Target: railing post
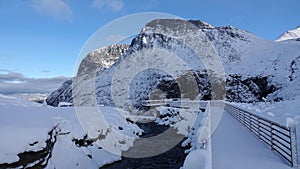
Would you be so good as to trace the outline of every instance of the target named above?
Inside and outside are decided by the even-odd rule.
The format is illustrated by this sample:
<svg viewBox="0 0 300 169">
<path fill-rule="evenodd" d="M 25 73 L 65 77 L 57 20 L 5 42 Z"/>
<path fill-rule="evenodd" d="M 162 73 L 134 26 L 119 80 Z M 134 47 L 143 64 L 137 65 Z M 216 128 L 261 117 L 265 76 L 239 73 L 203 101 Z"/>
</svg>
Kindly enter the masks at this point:
<svg viewBox="0 0 300 169">
<path fill-rule="evenodd" d="M 257 118 L 258 128 L 258 138 L 261 140 L 260 125 L 260 118 Z"/>
<path fill-rule="evenodd" d="M 253 131 L 252 126 L 252 119 L 250 114 L 249 118 L 250 124 L 250 132 L 253 132 L 252 129 Z"/>
<path fill-rule="evenodd" d="M 290 133 L 291 143 L 291 147 L 292 163 L 292 167 L 297 167 L 298 165 L 298 160 L 297 145 L 296 131 L 296 127 L 295 126 L 291 126 L 293 127 L 290 127 Z"/>
<path fill-rule="evenodd" d="M 239 122 L 242 123 L 241 118 L 242 118 L 241 115 L 240 111 L 237 109 L 236 110 L 239 116 Z"/>
<path fill-rule="evenodd" d="M 271 150 L 274 150 L 273 145 L 273 125 L 272 122 L 270 127 L 271 131 Z"/>
<path fill-rule="evenodd" d="M 243 112 L 242 111 L 243 115 L 243 124 L 246 125 L 245 118 L 246 115 L 245 114 L 247 113 Z"/>
</svg>

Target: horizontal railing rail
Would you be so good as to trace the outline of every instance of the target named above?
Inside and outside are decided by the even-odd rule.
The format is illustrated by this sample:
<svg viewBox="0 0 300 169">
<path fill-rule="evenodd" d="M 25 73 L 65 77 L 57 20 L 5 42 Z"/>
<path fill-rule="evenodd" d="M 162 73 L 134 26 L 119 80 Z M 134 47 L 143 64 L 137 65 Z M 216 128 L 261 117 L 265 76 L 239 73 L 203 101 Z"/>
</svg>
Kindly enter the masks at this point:
<svg viewBox="0 0 300 169">
<path fill-rule="evenodd" d="M 297 167 L 298 163 L 297 147 L 296 140 L 296 130 L 295 126 L 288 127 L 259 116 L 254 114 L 250 112 L 237 107 L 226 103 L 225 106 L 225 110 L 229 113 L 247 128 L 274 151 L 276 152 L 284 159 L 293 167 Z"/>
<path fill-rule="evenodd" d="M 177 99 L 170 99 L 152 100 L 143 100 L 142 103 L 143 106 L 162 106 L 164 105 L 174 107 L 186 108 L 197 107 L 202 108 L 206 108 L 208 101 L 190 100 L 183 99 L 179 99 L 175 98 Z"/>
</svg>

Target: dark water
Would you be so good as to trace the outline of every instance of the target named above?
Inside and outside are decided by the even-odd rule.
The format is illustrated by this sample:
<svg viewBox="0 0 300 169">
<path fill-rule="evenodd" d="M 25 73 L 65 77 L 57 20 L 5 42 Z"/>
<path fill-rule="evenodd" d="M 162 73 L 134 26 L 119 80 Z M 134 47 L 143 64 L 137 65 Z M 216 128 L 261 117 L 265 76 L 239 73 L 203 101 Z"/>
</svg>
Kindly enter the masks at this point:
<svg viewBox="0 0 300 169">
<path fill-rule="evenodd" d="M 166 136 L 161 138 L 157 140 L 151 140 L 145 139 L 145 142 L 135 142 L 135 146 L 131 148 L 128 152 L 125 152 L 123 156 L 121 161 L 115 162 L 115 163 L 103 166 L 101 169 L 178 169 L 183 166 L 183 163 L 187 154 L 184 154 L 185 148 L 181 147 L 181 144 L 183 140 L 183 136 L 176 134 L 176 131 L 174 129 L 164 126 L 158 125 L 153 122 L 148 123 L 138 123 L 139 127 L 143 129 L 145 132 L 141 138 L 147 138 L 159 135 L 160 133 L 164 132 Z M 130 157 L 127 155 L 131 153 L 139 152 L 138 154 L 143 151 L 155 150 L 156 148 L 161 149 L 165 148 L 163 145 L 167 143 L 171 143 L 172 147 L 167 151 L 162 151 L 164 152 L 157 155 L 141 158 L 131 158 L 134 156 L 130 155 Z M 151 145 L 150 148 L 147 146 Z"/>
</svg>

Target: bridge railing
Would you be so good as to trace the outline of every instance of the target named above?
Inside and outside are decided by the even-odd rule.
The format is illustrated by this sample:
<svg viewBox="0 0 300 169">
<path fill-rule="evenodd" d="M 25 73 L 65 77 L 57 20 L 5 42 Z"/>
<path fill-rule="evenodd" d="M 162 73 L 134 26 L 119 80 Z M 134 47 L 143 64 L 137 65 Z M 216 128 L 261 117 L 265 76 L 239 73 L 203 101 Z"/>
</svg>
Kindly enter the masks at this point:
<svg viewBox="0 0 300 169">
<path fill-rule="evenodd" d="M 237 107 L 226 103 L 225 106 L 225 110 L 229 113 L 247 128 L 255 135 L 274 151 L 276 152 L 292 166 L 292 167 L 296 167 L 298 164 L 297 146 L 296 139 L 296 131 L 295 126 L 289 127 L 280 124 L 259 116 L 254 114 L 250 112 Z"/>
<path fill-rule="evenodd" d="M 167 101 L 165 100 L 143 100 L 142 103 L 143 106 L 150 106 L 163 105 L 167 103 Z"/>
<path fill-rule="evenodd" d="M 193 107 L 197 107 L 205 109 L 208 102 L 209 101 L 192 100 L 176 98 L 172 98 L 174 99 L 170 99 L 152 100 L 143 100 L 142 103 L 143 106 L 163 106 L 163 105 L 172 107 L 189 108 Z"/>
</svg>

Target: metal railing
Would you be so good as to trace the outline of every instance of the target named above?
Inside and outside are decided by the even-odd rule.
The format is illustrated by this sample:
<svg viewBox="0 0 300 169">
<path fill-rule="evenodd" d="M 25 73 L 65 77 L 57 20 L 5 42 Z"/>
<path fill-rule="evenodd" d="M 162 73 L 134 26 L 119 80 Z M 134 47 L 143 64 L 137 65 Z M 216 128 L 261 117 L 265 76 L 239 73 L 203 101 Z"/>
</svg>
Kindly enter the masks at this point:
<svg viewBox="0 0 300 169">
<path fill-rule="evenodd" d="M 298 164 L 297 145 L 296 140 L 296 130 L 295 126 L 289 127 L 280 124 L 259 116 L 237 107 L 226 103 L 225 106 L 225 110 L 251 131 L 254 134 L 274 151 L 276 152 L 284 159 L 293 167 L 296 167 Z"/>
<path fill-rule="evenodd" d="M 166 100 L 143 100 L 142 103 L 143 106 L 158 106 L 167 104 Z"/>
<path fill-rule="evenodd" d="M 143 100 L 142 103 L 143 106 L 168 106 L 172 107 L 187 108 L 196 107 L 194 106 L 205 109 L 208 102 L 209 101 L 192 100 L 183 99 L 177 98 L 172 98 L 174 99 L 170 99 L 152 100 Z"/>
</svg>

